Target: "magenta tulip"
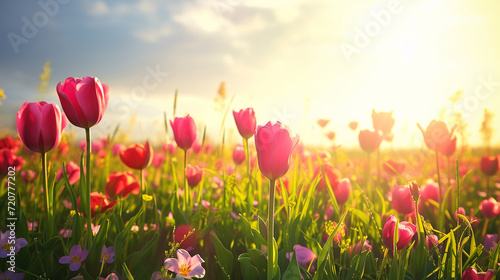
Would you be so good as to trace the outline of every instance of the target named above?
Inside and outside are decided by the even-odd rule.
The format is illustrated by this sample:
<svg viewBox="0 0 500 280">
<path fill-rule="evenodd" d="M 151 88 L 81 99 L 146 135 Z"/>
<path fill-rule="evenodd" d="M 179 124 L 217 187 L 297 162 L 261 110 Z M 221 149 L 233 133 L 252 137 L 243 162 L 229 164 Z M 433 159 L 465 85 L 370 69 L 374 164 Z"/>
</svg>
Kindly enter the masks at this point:
<svg viewBox="0 0 500 280">
<path fill-rule="evenodd" d="M 481 158 L 481 163 L 480 165 L 482 173 L 487 176 L 491 176 L 495 175 L 499 168 L 499 160 L 497 156 L 485 156 Z"/>
<path fill-rule="evenodd" d="M 245 151 L 243 145 L 239 144 L 235 146 L 232 157 L 235 164 L 238 165 L 242 164 L 245 160 Z"/>
<path fill-rule="evenodd" d="M 186 168 L 186 175 L 189 187 L 196 187 L 201 182 L 203 173 L 203 169 L 202 171 L 198 166 L 191 167 L 193 166 L 189 165 Z"/>
<path fill-rule="evenodd" d="M 184 150 L 188 150 L 192 146 L 196 139 L 196 125 L 194 121 L 191 116 L 188 115 L 184 117 L 175 117 L 174 122 L 170 121 L 170 124 L 174 134 L 174 137 L 178 147 Z"/>
<path fill-rule="evenodd" d="M 495 271 L 491 269 L 486 272 L 484 272 L 478 273 L 476 269 L 472 267 L 467 267 L 463 274 L 462 275 L 461 279 L 464 280 L 488 280 L 493 279 L 494 275 L 495 275 Z"/>
<path fill-rule="evenodd" d="M 83 128 L 89 128 L 100 122 L 107 107 L 109 98 L 109 87 L 105 84 L 100 82 L 98 78 L 87 76 L 83 78 L 68 77 L 64 82 L 59 82 L 56 88 L 63 109 L 68 119 L 73 125 Z"/>
<path fill-rule="evenodd" d="M 399 222 L 398 235 L 399 238 L 396 244 L 397 250 L 401 250 L 409 244 L 417 230 L 416 226 L 413 224 L 405 221 L 403 222 Z M 387 248 L 392 252 L 393 249 L 394 235 L 397 219 L 394 214 L 389 216 L 384 226 L 382 235 L 383 241 Z"/>
<path fill-rule="evenodd" d="M 414 212 L 415 208 L 414 202 L 409 185 L 399 185 L 396 183 L 393 187 L 391 192 L 392 194 L 392 204 L 393 208 L 397 211 L 402 214 L 409 214 L 413 212 Z"/>
<path fill-rule="evenodd" d="M 66 125 L 66 119 L 56 104 L 50 104 L 43 101 L 39 102 L 29 103 L 27 102 L 22 105 L 16 116 L 16 125 L 19 136 L 26 147 L 32 151 L 41 153 L 45 153 L 55 148 L 58 144 L 62 135 L 62 131 Z"/>
<path fill-rule="evenodd" d="M 254 135 L 256 127 L 256 122 L 255 113 L 253 109 L 254 108 L 249 108 L 245 109 L 242 109 L 238 112 L 237 112 L 233 110 L 233 114 L 236 124 L 238 130 L 240 134 L 243 138 L 248 139 L 252 137 Z"/>
<path fill-rule="evenodd" d="M 485 218 L 490 219 L 495 218 L 500 212 L 500 203 L 496 201 L 493 197 L 488 198 L 490 199 L 486 199 L 481 202 L 479 206 L 481 212 Z"/>
<path fill-rule="evenodd" d="M 347 178 L 343 178 L 345 179 L 340 180 L 336 188 L 333 189 L 335 197 L 336 197 L 337 203 L 342 205 L 349 199 L 352 187 L 351 184 L 350 180 Z"/>
<path fill-rule="evenodd" d="M 255 139 L 259 168 L 264 176 L 271 180 L 275 180 L 285 175 L 289 168 L 289 163 L 292 151 L 298 142 L 298 137 L 291 137 L 289 130 L 287 129 L 279 122 L 273 125 L 269 122 L 264 126 L 259 126 L 256 131 Z"/>
</svg>

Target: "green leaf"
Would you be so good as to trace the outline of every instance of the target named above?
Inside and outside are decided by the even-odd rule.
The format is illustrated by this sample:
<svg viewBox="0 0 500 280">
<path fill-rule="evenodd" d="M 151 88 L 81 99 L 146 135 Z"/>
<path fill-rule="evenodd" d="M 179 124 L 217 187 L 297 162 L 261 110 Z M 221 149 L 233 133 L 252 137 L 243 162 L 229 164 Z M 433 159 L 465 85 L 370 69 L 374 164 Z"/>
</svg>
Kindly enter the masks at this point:
<svg viewBox="0 0 500 280">
<path fill-rule="evenodd" d="M 332 241 L 337 232 L 343 224 L 348 212 L 350 211 L 350 207 L 348 206 L 341 218 L 339 222 L 323 247 L 318 257 L 318 264 L 317 262 L 318 268 L 320 268 L 321 268 L 324 262 L 331 247 Z M 313 279 L 315 280 L 320 278 L 319 277 L 323 270 L 319 269 L 317 273 L 315 275 Z"/>
<path fill-rule="evenodd" d="M 348 272 L 346 279 L 351 279 L 355 280 L 358 279 L 362 279 L 364 274 L 366 259 L 367 257 L 370 253 L 370 251 L 365 251 L 360 254 L 356 255 L 352 260 Z"/>
<path fill-rule="evenodd" d="M 122 254 L 122 250 L 124 246 L 126 239 L 127 236 L 131 231 L 132 226 L 134 225 L 142 214 L 143 212 L 143 208 L 141 207 L 137 214 L 129 220 L 128 224 L 125 227 L 116 237 L 114 245 L 115 251 L 115 261 L 118 263 L 122 262 L 123 258 Z"/>
<path fill-rule="evenodd" d="M 93 241 L 93 243 L 88 255 L 86 262 L 86 266 L 88 271 L 94 278 L 98 276 L 100 267 L 100 261 L 103 247 L 107 238 L 107 234 L 109 221 L 107 218 L 100 226 L 99 231 L 96 237 Z"/>
<path fill-rule="evenodd" d="M 122 263 L 122 267 L 126 277 L 127 277 L 128 280 L 134 280 L 134 278 L 130 272 L 126 264 L 124 263 Z"/>
<path fill-rule="evenodd" d="M 232 274 L 233 264 L 233 254 L 223 246 L 217 236 L 212 233 L 210 233 L 212 240 L 213 243 L 215 248 L 217 261 L 219 264 L 222 270 L 225 279 L 230 279 Z"/>
<path fill-rule="evenodd" d="M 243 279 L 248 280 L 261 279 L 261 276 L 257 268 L 251 263 L 252 259 L 249 257 L 247 253 L 242 253 L 238 258 L 238 262 L 240 262 L 243 276 Z"/>
<path fill-rule="evenodd" d="M 296 255 L 294 251 L 293 253 L 292 259 L 290 262 L 283 276 L 283 279 L 290 280 L 301 280 L 301 277 L 300 272 L 296 258 Z"/>
</svg>

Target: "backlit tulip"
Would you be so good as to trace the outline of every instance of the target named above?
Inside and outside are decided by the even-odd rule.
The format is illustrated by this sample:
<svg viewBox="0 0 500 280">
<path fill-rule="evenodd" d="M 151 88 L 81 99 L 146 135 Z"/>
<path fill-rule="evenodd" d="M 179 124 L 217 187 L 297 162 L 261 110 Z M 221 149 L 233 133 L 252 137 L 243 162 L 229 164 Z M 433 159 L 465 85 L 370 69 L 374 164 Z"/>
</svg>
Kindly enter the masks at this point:
<svg viewBox="0 0 500 280">
<path fill-rule="evenodd" d="M 236 145 L 233 151 L 232 157 L 235 164 L 238 165 L 242 164 L 245 160 L 245 151 L 243 145 L 239 144 L 237 145 Z"/>
<path fill-rule="evenodd" d="M 425 131 L 423 129 L 420 124 L 417 124 L 423 135 L 426 146 L 430 149 L 437 152 L 442 152 L 447 150 L 449 144 L 452 139 L 454 128 L 450 131 L 447 126 L 445 122 L 441 121 L 432 120 L 428 126 Z"/>
<path fill-rule="evenodd" d="M 10 170 L 17 172 L 21 169 L 24 163 L 24 159 L 20 156 L 15 155 L 10 148 L 3 148 L 1 149 L 0 150 L 0 182 L 1 182 L 3 178 L 7 176 Z M 9 168 L 14 168 L 14 170 L 10 169 Z"/>
<path fill-rule="evenodd" d="M 456 149 L 456 143 L 457 139 L 458 138 L 454 137 L 452 139 L 444 143 L 442 147 L 441 152 L 444 156 L 449 157 L 450 157 L 455 153 Z"/>
<path fill-rule="evenodd" d="M 253 109 L 254 108 L 248 108 L 246 109 L 241 109 L 241 110 L 237 112 L 238 111 L 233 110 L 233 114 L 238 131 L 243 138 L 248 139 L 252 137 L 254 135 L 256 127 L 256 120 L 255 113 Z"/>
<path fill-rule="evenodd" d="M 398 250 L 400 250 L 407 246 L 411 241 L 417 229 L 415 225 L 411 223 L 405 221 L 403 222 L 399 222 L 398 235 L 398 240 L 396 244 Z M 383 228 L 382 238 L 384 243 L 388 249 L 392 252 L 393 249 L 394 235 L 397 219 L 394 214 L 389 216 L 386 221 Z"/>
<path fill-rule="evenodd" d="M 188 183 L 189 186 L 192 187 L 198 186 L 202 179 L 203 171 L 197 166 L 192 167 L 191 165 L 187 165 L 186 170 L 186 175 Z"/>
<path fill-rule="evenodd" d="M 56 104 L 50 104 L 43 101 L 42 102 L 24 103 L 16 115 L 16 125 L 19 136 L 26 147 L 32 151 L 41 153 L 45 153 L 55 148 L 61 139 L 62 131 L 66 125 L 66 119 Z"/>
<path fill-rule="evenodd" d="M 494 156 L 485 156 L 481 158 L 481 170 L 483 174 L 487 176 L 491 176 L 495 175 L 499 168 L 499 162 L 498 157 Z"/>
<path fill-rule="evenodd" d="M 106 193 L 109 198 L 114 200 L 118 197 L 125 198 L 131 193 L 137 196 L 140 192 L 140 186 L 134 175 L 130 172 L 112 172 L 107 179 L 106 189 Z"/>
<path fill-rule="evenodd" d="M 396 183 L 393 187 L 391 192 L 392 194 L 392 205 L 395 210 L 402 214 L 408 214 L 413 213 L 415 209 L 414 200 L 413 200 L 409 185 L 399 185 Z"/>
<path fill-rule="evenodd" d="M 356 130 L 358 126 L 358 122 L 356 121 L 350 121 L 348 125 L 350 129 L 354 131 Z"/>
<path fill-rule="evenodd" d="M 66 171 L 68 178 L 69 184 L 74 185 L 80 178 L 80 169 L 79 165 L 72 161 L 71 161 L 66 164 Z M 58 171 L 56 176 L 56 180 L 58 181 L 62 179 L 63 175 L 63 171 L 62 166 Z"/>
<path fill-rule="evenodd" d="M 332 141 L 334 140 L 336 135 L 334 131 L 331 131 L 326 134 L 326 135 L 328 139 Z"/>
<path fill-rule="evenodd" d="M 329 119 L 318 119 L 317 122 L 318 125 L 322 128 L 326 127 L 330 121 Z"/>
<path fill-rule="evenodd" d="M 370 153 L 378 149 L 383 139 L 382 135 L 380 135 L 378 131 L 375 131 L 363 130 L 359 132 L 358 138 L 360 146 L 364 151 Z"/>
<path fill-rule="evenodd" d="M 87 77 L 81 78 L 69 77 L 63 82 L 58 83 L 56 89 L 63 109 L 70 122 L 74 125 L 83 128 L 89 128 L 100 122 L 108 105 L 109 95 L 109 87 L 105 84 L 101 83 L 98 78 L 86 76 Z"/>
<path fill-rule="evenodd" d="M 174 136 L 176 142 L 178 147 L 184 150 L 188 150 L 192 146 L 196 139 L 196 125 L 194 121 L 191 116 L 188 115 L 184 117 L 176 117 L 173 122 L 171 120 L 170 123 Z"/>
<path fill-rule="evenodd" d="M 392 111 L 390 112 L 376 112 L 373 108 L 372 112 L 372 116 L 371 114 L 373 126 L 375 130 L 379 130 L 385 135 L 389 134 L 391 131 L 394 125 L 395 121 L 393 117 L 392 116 Z"/>
<path fill-rule="evenodd" d="M 478 207 L 485 218 L 490 219 L 495 218 L 500 212 L 500 203 L 496 201 L 493 197 L 489 197 L 491 198 L 483 200 Z"/>
<path fill-rule="evenodd" d="M 336 188 L 333 189 L 335 196 L 336 199 L 338 204 L 342 205 L 349 199 L 352 187 L 349 179 L 347 178 L 343 178 L 345 179 L 340 180 Z"/>
<path fill-rule="evenodd" d="M 289 130 L 287 129 L 279 122 L 273 125 L 269 122 L 264 126 L 259 126 L 256 131 L 255 139 L 259 168 L 264 176 L 271 180 L 275 180 L 285 175 L 289 168 L 289 163 L 291 154 L 298 141 L 298 137 L 291 137 Z"/>
<path fill-rule="evenodd" d="M 130 168 L 138 170 L 144 169 L 150 165 L 152 161 L 153 157 L 153 150 L 148 141 L 146 141 L 145 145 L 139 144 L 134 144 L 125 149 L 120 152 L 120 157 L 123 163 Z"/>
</svg>

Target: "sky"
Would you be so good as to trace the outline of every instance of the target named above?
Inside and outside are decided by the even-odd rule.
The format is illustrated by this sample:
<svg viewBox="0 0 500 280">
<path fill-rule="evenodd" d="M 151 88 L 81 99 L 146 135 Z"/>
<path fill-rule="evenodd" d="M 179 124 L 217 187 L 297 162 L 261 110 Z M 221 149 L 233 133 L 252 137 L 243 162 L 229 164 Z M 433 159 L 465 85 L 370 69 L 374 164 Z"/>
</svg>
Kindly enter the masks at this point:
<svg viewBox="0 0 500 280">
<path fill-rule="evenodd" d="M 426 126 L 433 119 L 443 118 L 448 121 L 454 113 L 461 113 L 468 125 L 470 145 L 482 145 L 479 131 L 485 107 L 494 113 L 493 126 L 500 126 L 500 56 L 500 18 L 494 12 L 500 10 L 499 1 L 464 1 L 358 0 L 352 1 L 330 0 L 202 0 L 168 1 L 142 0 L 133 1 L 21 0 L 0 2 L 0 87 L 7 97 L 0 109 L 1 130 L 15 135 L 15 114 L 23 102 L 47 101 L 60 104 L 55 89 L 57 83 L 69 77 L 95 76 L 110 86 L 110 101 L 102 123 L 93 128 L 96 135 L 104 136 L 112 132 L 116 125 L 134 141 L 159 141 L 165 138 L 163 119 L 164 112 L 170 120 L 173 115 L 174 92 L 178 91 L 176 116 L 188 113 L 194 117 L 201 135 L 204 126 L 213 142 L 220 143 L 220 134 L 224 111 L 214 101 L 221 81 L 226 83 L 226 106 L 235 95 L 229 110 L 254 107 L 259 125 L 275 120 L 284 123 L 308 145 L 330 145 L 323 133 L 331 130 L 336 132 L 336 143 L 346 147 L 358 146 L 357 133 L 348 129 L 349 121 L 359 121 L 359 129 L 372 129 L 371 111 L 393 111 L 395 121 L 393 147 L 419 147 L 423 144 L 416 122 Z M 48 59 L 51 63 L 52 71 L 47 93 L 37 91 L 43 66 Z M 230 112 L 224 126 L 227 138 L 237 140 L 237 131 Z M 463 91 L 462 99 L 453 106 L 448 98 L 458 91 Z M 328 127 L 322 131 L 315 122 L 320 118 L 331 119 Z M 500 132 L 493 133 L 493 144 L 500 144 Z M 83 136 L 81 129 L 74 128 L 78 135 Z"/>
</svg>

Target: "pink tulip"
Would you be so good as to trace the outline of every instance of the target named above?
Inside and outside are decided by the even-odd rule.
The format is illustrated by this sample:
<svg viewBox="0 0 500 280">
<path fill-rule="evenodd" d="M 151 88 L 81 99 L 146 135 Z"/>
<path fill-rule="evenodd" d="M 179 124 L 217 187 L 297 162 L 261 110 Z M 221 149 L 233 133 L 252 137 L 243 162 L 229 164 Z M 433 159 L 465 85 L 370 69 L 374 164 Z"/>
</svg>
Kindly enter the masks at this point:
<svg viewBox="0 0 500 280">
<path fill-rule="evenodd" d="M 170 121 L 170 124 L 174 134 L 174 137 L 178 147 L 186 151 L 192 146 L 196 139 L 196 125 L 194 121 L 191 116 L 188 115 L 184 117 L 175 117 L 174 122 Z"/>
<path fill-rule="evenodd" d="M 167 143 L 164 143 L 162 147 L 164 152 L 168 152 L 171 156 L 172 155 L 176 154 L 177 150 L 177 145 L 176 143 L 172 141 L 168 141 Z"/>
<path fill-rule="evenodd" d="M 191 165 L 187 165 L 186 170 L 186 176 L 188 183 L 189 186 L 192 187 L 196 187 L 201 182 L 203 173 L 203 169 L 202 171 L 198 166 L 192 167 Z"/>
<path fill-rule="evenodd" d="M 264 126 L 259 126 L 256 131 L 255 139 L 259 168 L 264 176 L 271 180 L 275 180 L 285 175 L 289 168 L 289 163 L 292 151 L 299 141 L 298 137 L 291 137 L 289 130 L 287 129 L 279 122 L 273 125 L 269 122 Z"/>
<path fill-rule="evenodd" d="M 253 109 L 254 108 L 249 108 L 245 109 L 242 109 L 238 112 L 237 112 L 233 110 L 233 114 L 236 124 L 238 130 L 240 134 L 243 138 L 248 139 L 252 137 L 254 135 L 256 127 L 256 122 L 255 113 Z"/>
<path fill-rule="evenodd" d="M 449 146 L 452 139 L 454 128 L 450 131 L 447 126 L 445 122 L 432 120 L 424 132 L 423 128 L 418 124 L 417 124 L 423 135 L 425 143 L 429 149 L 438 152 L 449 152 L 450 147 Z"/>
<path fill-rule="evenodd" d="M 243 145 L 239 144 L 235 146 L 232 157 L 235 164 L 238 165 L 242 164 L 245 160 L 245 151 Z"/>
<path fill-rule="evenodd" d="M 159 168 L 162 167 L 163 164 L 165 159 L 165 156 L 161 153 L 154 152 L 152 163 L 155 168 Z"/>
<path fill-rule="evenodd" d="M 498 157 L 494 156 L 485 156 L 481 158 L 481 163 L 480 165 L 482 173 L 487 176 L 491 176 L 495 175 L 499 168 L 499 161 Z"/>
<path fill-rule="evenodd" d="M 345 179 L 340 180 L 336 188 L 333 189 L 338 204 L 342 205 L 349 199 L 352 187 L 351 184 L 350 180 L 347 178 L 343 178 Z"/>
<path fill-rule="evenodd" d="M 403 222 L 399 222 L 398 235 L 399 238 L 396 244 L 398 250 L 402 249 L 408 245 L 412 239 L 417 229 L 415 225 L 411 223 L 405 221 Z M 389 216 L 384 226 L 382 235 L 383 241 L 387 248 L 392 252 L 393 249 L 394 235 L 397 219 L 394 214 Z"/>
<path fill-rule="evenodd" d="M 83 78 L 68 77 L 64 82 L 59 82 L 56 88 L 63 109 L 70 122 L 74 125 L 83 128 L 89 128 L 100 122 L 107 107 L 109 98 L 109 87 L 105 84 L 101 84 L 98 78 L 87 76 Z"/>
<path fill-rule="evenodd" d="M 306 247 L 297 244 L 293 246 L 298 264 L 304 268 L 307 269 L 311 263 L 315 261 L 317 258 L 316 254 L 313 251 Z M 290 253 L 286 253 L 286 258 L 290 260 L 290 262 L 293 256 L 293 252 L 288 252 Z"/>
<path fill-rule="evenodd" d="M 472 267 L 467 267 L 463 274 L 462 275 L 461 279 L 464 280 L 488 280 L 493 279 L 494 275 L 495 275 L 495 271 L 491 269 L 486 272 L 478 273 L 476 269 Z"/>
<path fill-rule="evenodd" d="M 16 125 L 19 136 L 26 147 L 32 151 L 41 153 L 45 153 L 55 148 L 58 144 L 62 135 L 62 131 L 66 125 L 66 119 L 56 104 L 49 104 L 43 101 L 42 102 L 24 103 L 16 115 Z"/>
<path fill-rule="evenodd" d="M 378 131 L 375 131 L 363 130 L 359 132 L 358 138 L 360 146 L 365 152 L 370 153 L 378 149 L 383 139 L 382 135 L 380 135 Z"/>
<path fill-rule="evenodd" d="M 500 203 L 496 201 L 493 197 L 488 198 L 490 199 L 486 199 L 481 202 L 479 206 L 480 210 L 485 218 L 490 219 L 495 218 L 500 212 Z"/>
<path fill-rule="evenodd" d="M 379 130 L 385 135 L 386 135 L 390 134 L 395 122 L 394 118 L 392 116 L 393 111 L 389 112 L 376 112 L 373 108 L 371 117 L 372 117 L 373 126 L 375 130 Z"/>
<path fill-rule="evenodd" d="M 73 185 L 80 179 L 80 169 L 79 165 L 72 161 L 71 161 L 66 164 L 66 171 L 68 178 L 70 184 Z M 57 181 L 61 180 L 63 175 L 63 171 L 62 166 L 57 173 L 56 178 Z"/>
<path fill-rule="evenodd" d="M 114 143 L 112 150 L 112 154 L 116 156 L 120 154 L 121 152 L 122 151 L 126 149 L 126 146 L 120 143 L 116 143 L 115 145 Z"/>
<path fill-rule="evenodd" d="M 397 211 L 402 214 L 408 214 L 412 213 L 415 209 L 414 200 L 413 200 L 409 185 L 399 185 L 396 183 L 393 187 L 391 192 L 392 194 L 392 204 L 393 208 Z"/>
</svg>

